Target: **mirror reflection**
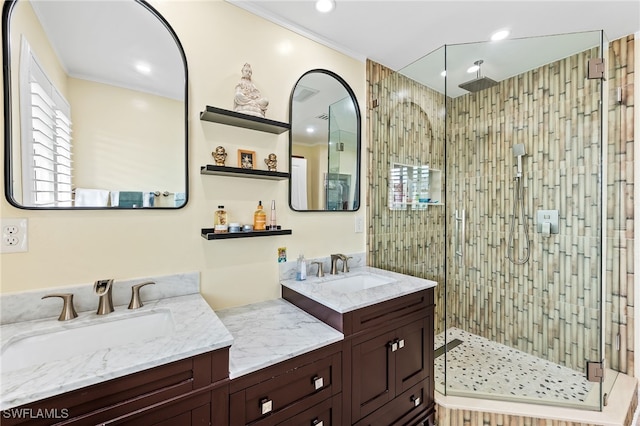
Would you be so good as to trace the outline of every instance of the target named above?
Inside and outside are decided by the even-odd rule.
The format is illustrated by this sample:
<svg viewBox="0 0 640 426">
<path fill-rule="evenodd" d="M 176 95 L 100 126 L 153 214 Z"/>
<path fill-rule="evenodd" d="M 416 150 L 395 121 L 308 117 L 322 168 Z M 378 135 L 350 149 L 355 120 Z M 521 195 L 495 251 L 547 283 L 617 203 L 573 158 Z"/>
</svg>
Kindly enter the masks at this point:
<svg viewBox="0 0 640 426">
<path fill-rule="evenodd" d="M 50 0 L 44 1 L 14 0 L 5 2 L 3 12 L 3 29 L 5 105 L 9 105 L 5 113 L 5 195 L 13 206 L 30 209 L 175 208 L 183 207 L 187 199 L 187 106 L 186 99 L 187 73 L 184 53 L 175 34 L 163 18 L 146 3 L 137 0 L 76 2 Z"/>
<path fill-rule="evenodd" d="M 290 206 L 294 211 L 353 211 L 359 209 L 360 199 L 360 118 L 359 109 L 354 93 L 342 78 L 329 70 L 313 70 L 306 73 L 298 80 L 292 92 L 290 108 L 290 151 L 291 155 Z"/>
</svg>

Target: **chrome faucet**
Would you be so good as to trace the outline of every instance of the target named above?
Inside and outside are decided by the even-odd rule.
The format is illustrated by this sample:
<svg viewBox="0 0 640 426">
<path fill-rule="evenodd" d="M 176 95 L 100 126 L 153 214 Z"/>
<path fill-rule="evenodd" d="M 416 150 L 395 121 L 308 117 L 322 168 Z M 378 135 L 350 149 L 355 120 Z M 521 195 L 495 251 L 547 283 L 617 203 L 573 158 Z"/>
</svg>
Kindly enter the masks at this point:
<svg viewBox="0 0 640 426">
<path fill-rule="evenodd" d="M 137 309 L 143 306 L 142 301 L 140 297 L 140 288 L 146 285 L 154 284 L 156 283 L 151 281 L 140 283 L 132 286 L 132 293 L 130 302 L 127 309 Z"/>
<path fill-rule="evenodd" d="M 78 315 L 74 307 L 73 302 L 73 293 L 61 293 L 59 294 L 51 294 L 43 296 L 42 299 L 54 297 L 59 297 L 63 299 L 63 307 L 60 315 L 58 319 L 60 321 L 64 321 L 76 318 Z"/>
<path fill-rule="evenodd" d="M 351 259 L 353 258 L 351 256 L 341 255 L 340 254 L 340 258 L 342 261 L 343 270 L 341 271 L 344 273 L 349 273 L 348 260 Z"/>
<path fill-rule="evenodd" d="M 112 297 L 113 279 L 108 279 L 106 280 L 99 280 L 94 283 L 94 292 L 99 296 L 99 300 L 97 312 L 97 315 L 104 315 L 110 313 L 114 311 Z"/>
<path fill-rule="evenodd" d="M 342 261 L 342 272 L 345 273 L 349 272 L 348 261 L 348 260 L 352 258 L 353 257 L 347 256 L 343 254 L 332 254 L 331 257 L 331 274 L 337 274 L 337 261 L 340 260 Z"/>
<path fill-rule="evenodd" d="M 321 261 L 314 261 L 310 263 L 313 264 L 317 264 L 318 267 L 316 276 L 319 277 L 324 277 L 323 264 L 323 262 Z"/>
<path fill-rule="evenodd" d="M 345 256 L 341 254 L 332 254 L 330 255 L 331 261 L 331 266 L 330 273 L 334 275 L 337 274 L 337 261 L 343 257 Z"/>
</svg>

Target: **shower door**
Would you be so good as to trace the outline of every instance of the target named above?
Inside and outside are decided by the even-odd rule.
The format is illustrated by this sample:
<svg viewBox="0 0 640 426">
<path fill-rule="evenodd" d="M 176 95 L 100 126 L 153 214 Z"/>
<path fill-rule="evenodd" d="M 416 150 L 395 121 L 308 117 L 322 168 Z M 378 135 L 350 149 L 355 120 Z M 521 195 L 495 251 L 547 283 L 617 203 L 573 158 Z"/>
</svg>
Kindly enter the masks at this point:
<svg viewBox="0 0 640 426">
<path fill-rule="evenodd" d="M 597 378 L 603 357 L 602 270 L 603 263 L 602 190 L 603 153 L 602 122 L 602 79 L 596 75 L 603 50 L 602 33 L 594 32 L 445 46 L 446 148 L 446 306 L 445 331 L 440 337 L 442 357 L 436 361 L 436 369 L 447 369 L 440 390 L 446 394 L 600 410 L 603 393 Z M 471 68 L 480 61 L 481 71 Z"/>
</svg>

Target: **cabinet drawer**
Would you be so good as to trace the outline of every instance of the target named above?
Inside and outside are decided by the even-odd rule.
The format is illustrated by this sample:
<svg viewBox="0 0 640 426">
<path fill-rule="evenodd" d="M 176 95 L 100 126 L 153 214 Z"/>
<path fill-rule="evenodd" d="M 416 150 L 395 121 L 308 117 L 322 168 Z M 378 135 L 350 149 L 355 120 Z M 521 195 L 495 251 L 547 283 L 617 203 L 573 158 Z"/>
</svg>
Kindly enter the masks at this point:
<svg viewBox="0 0 640 426">
<path fill-rule="evenodd" d="M 318 404 L 307 410 L 278 425 L 279 426 L 337 426 L 341 425 L 341 407 L 342 395 L 339 394 Z"/>
<path fill-rule="evenodd" d="M 419 318 L 424 315 L 425 310 L 434 304 L 434 293 L 433 289 L 427 289 L 374 305 L 354 311 L 349 315 L 350 319 L 347 323 L 345 334 L 356 333 L 367 329 L 371 329 L 388 324 L 392 321 L 414 318 L 415 319 Z"/>
<path fill-rule="evenodd" d="M 409 389 L 382 407 L 355 424 L 358 426 L 375 426 L 404 425 L 415 424 L 408 419 L 415 418 L 418 414 L 429 408 L 433 403 L 430 396 L 431 393 L 429 380 L 425 380 Z"/>
<path fill-rule="evenodd" d="M 290 406 L 307 398 L 314 397 L 316 402 L 327 398 L 340 390 L 341 370 L 340 355 L 334 355 L 290 370 L 284 373 L 235 393 L 231 394 L 231 424 L 236 425 L 248 424 L 269 416 L 272 416 Z"/>
</svg>

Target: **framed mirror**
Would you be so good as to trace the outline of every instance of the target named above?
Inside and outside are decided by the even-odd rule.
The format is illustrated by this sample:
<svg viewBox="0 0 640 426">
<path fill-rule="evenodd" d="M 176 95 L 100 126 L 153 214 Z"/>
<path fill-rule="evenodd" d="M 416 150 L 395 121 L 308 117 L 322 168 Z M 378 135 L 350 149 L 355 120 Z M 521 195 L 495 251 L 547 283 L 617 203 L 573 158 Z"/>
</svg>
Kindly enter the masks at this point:
<svg viewBox="0 0 640 426">
<path fill-rule="evenodd" d="M 184 51 L 175 33 L 163 17 L 146 2 L 139 0 L 108 1 L 8 0 L 3 7 L 3 44 L 5 128 L 5 196 L 11 205 L 25 209 L 173 209 L 183 207 L 188 199 L 187 143 L 188 137 L 187 66 Z"/>
<path fill-rule="evenodd" d="M 322 69 L 316 69 L 307 72 L 295 83 L 290 100 L 290 158 L 289 203 L 292 210 L 299 211 L 354 211 L 359 209 L 360 199 L 361 118 L 358 104 L 353 91 L 341 77 L 330 71 Z"/>
</svg>

